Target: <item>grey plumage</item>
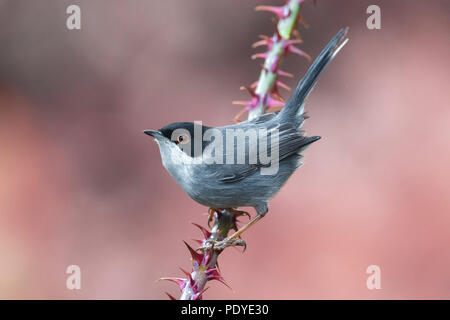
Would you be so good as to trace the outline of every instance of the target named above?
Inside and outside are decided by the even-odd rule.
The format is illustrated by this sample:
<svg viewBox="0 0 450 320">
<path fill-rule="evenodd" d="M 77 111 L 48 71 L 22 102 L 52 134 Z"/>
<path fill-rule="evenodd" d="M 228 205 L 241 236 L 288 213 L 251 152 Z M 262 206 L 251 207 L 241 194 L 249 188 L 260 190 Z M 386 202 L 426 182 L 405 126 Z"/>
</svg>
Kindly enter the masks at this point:
<svg viewBox="0 0 450 320">
<path fill-rule="evenodd" d="M 305 100 L 317 81 L 319 75 L 345 43 L 346 29 L 341 29 L 322 51 L 310 67 L 283 109 L 277 114 L 273 113 L 265 114 L 252 120 L 232 125 L 213 128 L 226 137 L 226 129 L 249 131 L 253 130 L 257 131 L 265 129 L 272 133 L 270 137 L 258 137 L 258 147 L 261 142 L 267 142 L 270 149 L 275 134 L 279 142 L 278 171 L 273 175 L 262 175 L 260 169 L 268 165 L 258 160 L 252 163 L 248 160 L 252 152 L 258 152 L 250 143 L 250 139 L 246 140 L 246 153 L 245 162 L 241 164 L 226 164 L 225 159 L 227 155 L 223 154 L 224 164 L 193 163 L 196 155 L 192 146 L 182 152 L 180 142 L 172 141 L 174 132 L 179 129 L 183 129 L 189 132 L 190 136 L 194 136 L 194 124 L 189 122 L 175 123 L 167 126 L 158 131 L 149 130 L 143 131 L 154 137 L 158 143 L 164 167 L 191 198 L 203 205 L 214 208 L 233 208 L 245 206 L 251 206 L 255 208 L 258 214 L 262 216 L 268 211 L 267 201 L 273 197 L 297 168 L 301 165 L 301 152 L 321 137 L 316 136 L 310 137 L 304 136 L 301 127 L 306 117 L 304 113 L 304 104 Z M 202 151 L 212 142 L 202 141 Z M 210 127 L 203 126 L 201 133 L 206 132 Z"/>
</svg>

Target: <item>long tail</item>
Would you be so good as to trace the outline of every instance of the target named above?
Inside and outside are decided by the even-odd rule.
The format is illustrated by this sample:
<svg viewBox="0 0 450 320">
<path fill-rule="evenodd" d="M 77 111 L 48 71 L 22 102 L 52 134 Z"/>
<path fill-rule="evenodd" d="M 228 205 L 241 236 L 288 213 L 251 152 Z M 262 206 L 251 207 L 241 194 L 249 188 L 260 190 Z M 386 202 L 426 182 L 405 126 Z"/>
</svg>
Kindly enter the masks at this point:
<svg viewBox="0 0 450 320">
<path fill-rule="evenodd" d="M 281 111 L 279 116 L 292 121 L 296 115 L 303 115 L 303 106 L 304 102 L 316 83 L 320 74 L 328 64 L 345 44 L 348 40 L 346 35 L 348 28 L 341 29 L 321 52 L 310 67 L 303 78 L 302 78 L 294 92 Z M 297 119 L 301 122 L 303 122 L 303 116 L 302 119 Z"/>
</svg>

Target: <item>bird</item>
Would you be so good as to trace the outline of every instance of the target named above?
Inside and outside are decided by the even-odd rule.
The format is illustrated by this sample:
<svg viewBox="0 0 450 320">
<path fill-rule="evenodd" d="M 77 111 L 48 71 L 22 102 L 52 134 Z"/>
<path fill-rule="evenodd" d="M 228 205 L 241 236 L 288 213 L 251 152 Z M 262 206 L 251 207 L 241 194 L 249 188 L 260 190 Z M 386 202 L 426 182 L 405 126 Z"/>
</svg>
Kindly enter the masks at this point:
<svg viewBox="0 0 450 320">
<path fill-rule="evenodd" d="M 268 213 L 268 202 L 281 188 L 297 168 L 301 166 L 302 152 L 313 143 L 319 140 L 320 136 L 305 136 L 301 126 L 307 118 L 304 109 L 305 101 L 315 85 L 321 73 L 348 41 L 346 36 L 348 28 L 342 28 L 327 44 L 313 62 L 282 109 L 277 112 L 263 114 L 253 119 L 218 127 L 210 127 L 192 122 L 175 122 L 157 130 L 144 130 L 143 132 L 152 137 L 158 144 L 163 166 L 188 195 L 195 201 L 214 210 L 225 209 L 238 212 L 236 209 L 240 207 L 254 207 L 257 215 L 232 235 L 222 240 L 222 248 L 233 244 L 233 240 L 239 239 L 242 233 Z M 243 147 L 239 149 L 233 135 L 232 144 L 226 141 L 228 132 L 239 132 L 238 136 L 251 130 L 266 133 L 266 135 L 257 135 L 256 141 L 246 137 Z M 258 150 L 265 142 L 267 149 L 274 147 L 278 151 L 276 160 L 269 164 L 258 158 Z M 231 153 L 228 149 L 221 154 L 211 152 L 213 142 L 231 147 Z M 274 174 L 263 174 L 264 169 L 268 170 L 272 164 L 278 168 Z M 235 163 L 240 151 L 244 153 L 245 162 Z M 205 139 L 205 135 L 211 132 L 215 139 Z M 256 156 L 256 160 L 250 161 L 251 156 Z M 211 161 L 214 156 L 216 161 Z"/>
</svg>

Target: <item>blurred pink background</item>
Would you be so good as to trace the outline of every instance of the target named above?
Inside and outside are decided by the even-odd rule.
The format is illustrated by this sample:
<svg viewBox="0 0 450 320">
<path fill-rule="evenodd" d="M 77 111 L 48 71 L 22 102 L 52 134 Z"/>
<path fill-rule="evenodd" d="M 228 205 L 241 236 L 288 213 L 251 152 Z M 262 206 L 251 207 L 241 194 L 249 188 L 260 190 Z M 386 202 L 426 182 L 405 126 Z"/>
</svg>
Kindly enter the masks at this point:
<svg viewBox="0 0 450 320">
<path fill-rule="evenodd" d="M 255 81 L 260 73 L 259 61 L 250 61 L 251 45 L 260 34 L 272 34 L 274 27 L 269 13 L 255 13 L 253 7 L 259 4 L 277 4 L 281 1 L 136 0 L 56 1 L 0 0 L 0 265 L 0 298 L 49 299 L 167 299 L 164 290 L 178 296 L 178 289 L 171 283 L 155 281 L 162 276 L 182 276 L 177 267 L 190 268 L 189 255 L 182 242 L 200 234 L 189 222 L 206 224 L 206 208 L 192 201 L 162 167 L 157 146 L 141 130 L 161 127 L 171 122 L 200 120 L 209 125 L 228 124 L 240 109 L 230 101 L 248 98 L 238 87 Z M 249 246 L 245 253 L 230 248 L 220 258 L 221 272 L 234 291 L 213 282 L 205 299 L 383 299 L 450 298 L 450 80 L 449 1 L 322 1 L 305 3 L 302 15 L 311 27 L 300 29 L 304 44 L 300 47 L 314 57 L 341 27 L 350 26 L 349 42 L 322 76 L 305 106 L 311 117 L 305 127 L 309 135 L 321 135 L 323 139 L 305 152 L 304 164 L 270 203 L 267 217 L 243 236 Z M 294 87 L 309 66 L 307 61 L 294 55 L 284 60 L 283 69 L 296 75 L 286 83 Z M 82 30 L 66 30 L 66 6 L 79 3 L 82 11 Z M 74 263 L 82 267 L 82 290 L 66 290 L 66 267 Z M 381 6 L 382 30 L 366 29 L 366 9 L 371 3 Z M 381 290 L 366 289 L 366 268 L 370 265 L 381 266 Z"/>
</svg>

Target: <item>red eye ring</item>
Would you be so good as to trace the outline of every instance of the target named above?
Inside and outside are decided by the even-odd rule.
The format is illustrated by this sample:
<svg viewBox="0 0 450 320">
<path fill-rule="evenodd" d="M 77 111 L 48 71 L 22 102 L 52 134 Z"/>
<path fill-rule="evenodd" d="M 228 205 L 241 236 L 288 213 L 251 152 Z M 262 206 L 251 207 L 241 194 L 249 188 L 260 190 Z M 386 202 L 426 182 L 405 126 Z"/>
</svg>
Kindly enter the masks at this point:
<svg viewBox="0 0 450 320">
<path fill-rule="evenodd" d="M 189 135 L 185 133 L 182 134 L 177 137 L 177 142 L 180 144 L 185 144 L 189 143 L 190 139 Z"/>
</svg>

